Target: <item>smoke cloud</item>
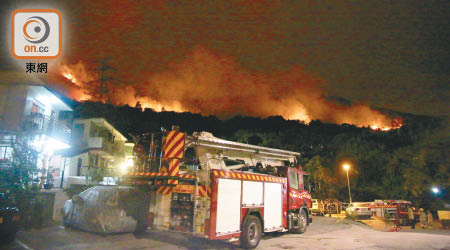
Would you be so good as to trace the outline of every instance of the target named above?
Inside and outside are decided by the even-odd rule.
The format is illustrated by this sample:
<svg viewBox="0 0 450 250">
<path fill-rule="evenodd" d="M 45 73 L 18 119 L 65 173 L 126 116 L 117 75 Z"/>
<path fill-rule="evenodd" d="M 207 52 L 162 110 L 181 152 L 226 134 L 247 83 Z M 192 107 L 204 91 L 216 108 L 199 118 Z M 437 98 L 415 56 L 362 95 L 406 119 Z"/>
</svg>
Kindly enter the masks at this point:
<svg viewBox="0 0 450 250">
<path fill-rule="evenodd" d="M 120 84 L 104 83 L 103 87 L 99 85 L 100 73 L 88 70 L 84 63 L 80 61 L 75 64 L 65 64 L 60 67 L 60 73 L 72 82 L 77 94 L 72 96 L 77 99 L 100 99 L 94 93 L 102 92 L 100 88 L 106 88 L 108 100 L 115 104 L 128 104 L 133 106 L 139 101 L 144 108 L 151 108 L 157 110 L 187 111 L 206 115 L 216 115 L 222 118 L 226 118 L 236 115 L 243 115 L 263 117 L 280 115 L 287 119 L 301 120 L 307 123 L 317 119 L 322 121 L 340 124 L 345 123 L 387 130 L 399 126 L 398 122 L 377 110 L 372 109 L 368 105 L 360 104 L 349 106 L 336 103 L 325 98 L 320 87 L 322 81 L 319 77 L 305 71 L 299 65 L 289 69 L 267 73 L 247 70 L 242 67 L 232 58 L 224 55 L 220 55 L 201 47 L 197 47 L 181 61 L 170 64 L 166 70 L 155 73 L 143 73 L 139 78 L 144 80 L 132 85 L 120 86 Z M 84 92 L 81 97 L 79 91 Z"/>
</svg>

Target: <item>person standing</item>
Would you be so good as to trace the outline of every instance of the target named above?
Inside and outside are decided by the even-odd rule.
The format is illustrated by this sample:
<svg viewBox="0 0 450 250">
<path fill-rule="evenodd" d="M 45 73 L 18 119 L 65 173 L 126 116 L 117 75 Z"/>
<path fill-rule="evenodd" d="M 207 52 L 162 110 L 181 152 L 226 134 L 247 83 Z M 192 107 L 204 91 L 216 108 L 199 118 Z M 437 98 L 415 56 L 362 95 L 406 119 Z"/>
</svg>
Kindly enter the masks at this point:
<svg viewBox="0 0 450 250">
<path fill-rule="evenodd" d="M 426 228 L 427 224 L 427 216 L 423 208 L 420 208 L 420 224 L 422 229 Z"/>
<path fill-rule="evenodd" d="M 331 216 L 331 202 L 329 201 L 327 205 L 328 210 L 328 214 L 330 218 Z"/>
<path fill-rule="evenodd" d="M 408 216 L 409 222 L 410 224 L 412 229 L 415 229 L 415 224 L 416 224 L 414 215 L 414 211 L 413 211 L 412 207 L 408 207 Z"/>
<path fill-rule="evenodd" d="M 431 212 L 430 209 L 427 213 L 428 228 L 431 229 L 433 229 L 433 217 Z"/>
</svg>

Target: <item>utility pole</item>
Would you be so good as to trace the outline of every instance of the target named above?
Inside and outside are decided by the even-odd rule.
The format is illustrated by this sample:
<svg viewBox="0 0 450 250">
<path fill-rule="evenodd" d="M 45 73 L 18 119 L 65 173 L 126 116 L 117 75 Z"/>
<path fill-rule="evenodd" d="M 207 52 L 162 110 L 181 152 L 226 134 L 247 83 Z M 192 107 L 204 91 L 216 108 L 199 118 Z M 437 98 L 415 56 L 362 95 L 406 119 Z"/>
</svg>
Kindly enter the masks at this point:
<svg viewBox="0 0 450 250">
<path fill-rule="evenodd" d="M 346 171 L 348 184 L 349 197 L 350 203 L 352 203 L 352 199 L 350 185 L 348 171 L 350 169 L 350 165 L 348 164 L 344 164 L 344 166 L 343 166 Z"/>
<path fill-rule="evenodd" d="M 98 72 L 99 78 L 95 80 L 84 83 L 89 92 L 88 94 L 98 101 L 105 103 L 111 103 L 110 95 L 110 82 L 118 79 L 107 75 L 107 72 L 116 69 L 109 65 L 110 57 L 108 57 L 94 62 L 100 64 L 96 69 L 92 70 Z"/>
</svg>

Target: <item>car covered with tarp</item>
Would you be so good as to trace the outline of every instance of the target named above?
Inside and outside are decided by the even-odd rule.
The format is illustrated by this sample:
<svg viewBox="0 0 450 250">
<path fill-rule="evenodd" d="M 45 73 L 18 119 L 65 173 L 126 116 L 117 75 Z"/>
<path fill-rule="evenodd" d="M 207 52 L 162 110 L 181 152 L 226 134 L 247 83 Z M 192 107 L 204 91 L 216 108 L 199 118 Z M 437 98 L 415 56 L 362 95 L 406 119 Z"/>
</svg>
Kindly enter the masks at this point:
<svg viewBox="0 0 450 250">
<path fill-rule="evenodd" d="M 82 192 L 78 195 L 74 195 L 71 200 L 67 201 L 63 209 L 63 222 L 66 227 L 72 227 L 86 231 L 100 233 L 114 233 L 144 231 L 147 227 L 148 198 L 145 193 L 133 187 L 123 186 L 94 186 Z"/>
</svg>

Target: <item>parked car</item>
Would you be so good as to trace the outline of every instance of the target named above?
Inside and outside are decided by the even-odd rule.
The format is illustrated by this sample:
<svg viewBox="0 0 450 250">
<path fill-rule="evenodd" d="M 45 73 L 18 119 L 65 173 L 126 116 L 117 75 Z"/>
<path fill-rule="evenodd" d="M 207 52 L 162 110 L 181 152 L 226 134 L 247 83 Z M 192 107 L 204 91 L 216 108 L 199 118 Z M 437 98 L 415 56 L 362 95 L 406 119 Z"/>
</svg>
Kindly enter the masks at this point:
<svg viewBox="0 0 450 250">
<path fill-rule="evenodd" d="M 348 207 L 350 203 L 341 203 L 341 208 L 344 213 Z"/>
<path fill-rule="evenodd" d="M 341 212 L 341 202 L 336 199 L 326 199 L 324 203 L 324 210 L 326 214 L 340 214 Z"/>
<path fill-rule="evenodd" d="M 352 202 L 354 203 L 350 203 L 346 210 L 346 215 L 349 216 L 354 216 L 360 218 L 370 218 L 373 214 L 373 212 L 371 208 L 369 203 L 359 202 Z"/>
<path fill-rule="evenodd" d="M 144 231 L 147 227 L 147 218 L 149 202 L 148 196 L 136 188 L 124 186 L 94 186 L 82 192 L 78 195 L 74 195 L 71 200 L 67 201 L 63 209 L 63 224 L 67 227 L 72 227 L 92 232 L 103 233 L 110 233 L 129 232 Z"/>
<path fill-rule="evenodd" d="M 5 193 L 0 193 L 0 243 L 8 243 L 13 241 L 17 232 L 19 228 L 19 223 L 20 219 L 19 210 L 9 198 Z"/>
<path fill-rule="evenodd" d="M 312 199 L 312 204 L 311 213 L 317 215 L 324 215 L 324 205 L 322 200 L 316 199 Z"/>
</svg>

